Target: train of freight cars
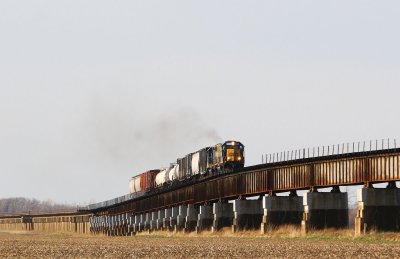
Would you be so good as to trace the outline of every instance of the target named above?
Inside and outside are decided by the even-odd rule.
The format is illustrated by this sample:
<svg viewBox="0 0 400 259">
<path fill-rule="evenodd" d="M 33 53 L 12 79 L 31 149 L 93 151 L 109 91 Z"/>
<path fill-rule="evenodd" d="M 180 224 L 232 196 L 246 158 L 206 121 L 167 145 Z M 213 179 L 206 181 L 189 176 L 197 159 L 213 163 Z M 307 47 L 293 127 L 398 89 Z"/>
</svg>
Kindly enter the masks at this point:
<svg viewBox="0 0 400 259">
<path fill-rule="evenodd" d="M 133 177 L 129 182 L 131 194 L 137 194 L 150 191 L 155 188 L 163 188 L 172 184 L 178 181 L 183 181 L 197 177 L 219 173 L 228 172 L 239 168 L 243 168 L 245 160 L 244 155 L 244 145 L 237 141 L 225 141 L 227 142 L 216 144 L 215 146 L 207 147 L 178 159 L 167 168 L 163 168 L 155 170 L 150 170 L 148 171 Z"/>
</svg>

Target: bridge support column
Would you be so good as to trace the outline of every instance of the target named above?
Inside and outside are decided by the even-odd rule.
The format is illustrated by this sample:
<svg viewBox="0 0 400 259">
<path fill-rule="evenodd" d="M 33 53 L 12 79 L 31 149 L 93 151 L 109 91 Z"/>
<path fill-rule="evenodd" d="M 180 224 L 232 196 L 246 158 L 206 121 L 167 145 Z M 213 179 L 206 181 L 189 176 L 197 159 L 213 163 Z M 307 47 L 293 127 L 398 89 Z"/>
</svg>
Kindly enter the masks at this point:
<svg viewBox="0 0 400 259">
<path fill-rule="evenodd" d="M 116 236 L 117 235 L 118 227 L 118 215 L 114 215 L 113 218 L 112 222 L 114 223 L 112 224 L 113 226 L 112 236 Z M 78 228 L 75 230 L 78 231 Z"/>
<path fill-rule="evenodd" d="M 114 235 L 119 236 L 121 235 L 121 225 L 122 227 L 121 216 L 123 215 L 118 214 L 120 215 L 116 215 L 115 218 L 115 231 Z M 79 232 L 79 229 L 78 230 Z"/>
<path fill-rule="evenodd" d="M 97 226 L 97 220 L 96 222 L 97 217 L 91 217 L 90 219 L 89 217 L 90 228 L 90 232 L 91 234 L 95 233 L 95 230 Z M 27 230 L 25 226 L 24 229 L 25 230 Z"/>
<path fill-rule="evenodd" d="M 355 221 L 355 234 L 359 235 L 372 229 L 383 231 L 400 231 L 400 189 L 394 188 L 389 189 L 379 188 L 364 188 L 359 190 L 357 194 L 358 202 L 358 209 Z"/>
<path fill-rule="evenodd" d="M 111 217 L 111 224 L 112 228 L 111 232 L 111 236 L 115 236 L 116 235 L 117 221 L 116 215 L 115 215 Z M 75 227 L 75 229 L 76 227 L 75 232 L 77 232 L 77 223 Z M 75 222 L 76 224 L 76 221 Z"/>
<path fill-rule="evenodd" d="M 105 216 L 104 221 L 104 228 L 103 230 L 105 235 L 108 236 L 109 236 L 109 218 L 110 218 L 109 216 Z"/>
<path fill-rule="evenodd" d="M 123 236 L 125 233 L 125 214 L 120 214 L 118 218 L 118 230 L 117 235 L 119 236 Z"/>
<path fill-rule="evenodd" d="M 128 213 L 124 213 L 123 216 L 123 234 L 124 236 L 128 236 L 129 230 L 129 217 Z"/>
<path fill-rule="evenodd" d="M 141 214 L 135 214 L 134 217 L 134 230 L 133 230 L 136 234 L 136 232 L 140 232 L 140 228 Z"/>
<path fill-rule="evenodd" d="M 154 231 L 157 230 L 158 213 L 158 212 L 159 211 L 155 211 L 151 212 L 150 228 L 150 231 Z"/>
<path fill-rule="evenodd" d="M 103 223 L 103 217 L 105 216 L 100 216 L 102 217 L 94 217 L 95 221 L 93 230 L 92 234 L 104 234 L 103 229 L 104 228 Z"/>
<path fill-rule="evenodd" d="M 145 213 L 145 217 L 144 228 L 145 231 L 150 231 L 150 224 L 151 218 L 151 214 L 152 213 L 149 212 Z"/>
<path fill-rule="evenodd" d="M 179 207 L 172 207 L 171 210 L 170 224 L 170 228 L 168 229 L 173 230 L 175 230 L 175 228 L 177 224 L 177 219 L 179 212 Z"/>
<path fill-rule="evenodd" d="M 122 236 L 123 234 L 123 228 L 124 228 L 123 226 L 124 222 L 123 217 L 124 215 L 123 214 L 119 214 L 118 216 L 117 214 L 117 224 L 116 235 L 118 236 Z"/>
<path fill-rule="evenodd" d="M 261 233 L 264 234 L 270 229 L 284 225 L 300 225 L 302 220 L 304 210 L 303 201 L 303 197 L 293 196 L 264 196 L 262 201 L 263 213 L 262 221 L 261 226 Z"/>
<path fill-rule="evenodd" d="M 127 235 L 129 236 L 133 236 L 135 234 L 134 229 L 134 217 L 131 212 L 130 214 L 129 212 L 128 217 L 128 231 Z"/>
<path fill-rule="evenodd" d="M 102 217 L 96 217 L 96 221 L 94 230 L 93 234 L 104 234 L 104 216 L 100 216 Z M 67 226 L 66 227 L 67 229 Z"/>
<path fill-rule="evenodd" d="M 180 205 L 178 208 L 177 222 L 174 230 L 177 231 L 179 231 L 185 228 L 186 217 L 187 215 L 188 205 Z"/>
<path fill-rule="evenodd" d="M 214 217 L 213 221 L 212 232 L 215 232 L 225 227 L 231 227 L 233 222 L 233 205 L 230 203 L 222 203 L 218 202 L 213 204 L 213 211 Z"/>
<path fill-rule="evenodd" d="M 347 193 L 333 192 L 309 192 L 304 194 L 303 200 L 304 210 L 303 219 L 301 225 L 303 234 L 306 234 L 309 229 L 339 228 L 343 228 L 348 227 L 348 200 Z"/>
<path fill-rule="evenodd" d="M 138 226 L 139 226 L 138 231 L 141 232 L 145 230 L 146 215 L 145 213 L 141 213 L 140 216 L 140 218 Z"/>
<path fill-rule="evenodd" d="M 196 228 L 198 215 L 199 213 L 199 208 L 192 204 L 189 204 L 187 207 L 187 213 L 185 225 L 184 232 L 190 232 L 195 230 Z"/>
<path fill-rule="evenodd" d="M 169 230 L 170 228 L 170 221 L 172 213 L 172 208 L 166 208 L 165 211 L 165 216 L 163 220 L 163 230 Z"/>
<path fill-rule="evenodd" d="M 158 210 L 157 212 L 156 229 L 157 230 L 162 230 L 163 228 L 163 223 L 165 216 L 165 209 L 161 209 L 163 210 Z"/>
<path fill-rule="evenodd" d="M 110 234 L 111 236 L 115 236 L 116 222 L 116 216 L 114 215 L 115 216 L 111 216 L 110 219 L 110 223 L 111 229 Z M 76 233 L 76 228 L 75 231 Z"/>
<path fill-rule="evenodd" d="M 107 219 L 107 236 L 111 236 L 112 234 L 112 228 L 113 230 L 112 223 L 112 218 L 113 218 L 112 216 L 108 216 Z M 73 224 L 71 227 L 73 228 Z"/>
<path fill-rule="evenodd" d="M 213 212 L 213 207 L 209 205 L 203 205 L 199 207 L 199 213 L 197 218 L 196 231 L 198 233 L 204 230 L 210 230 L 213 224 L 214 215 Z"/>
<path fill-rule="evenodd" d="M 118 222 L 117 221 L 118 226 L 117 231 L 117 236 L 123 236 L 125 231 L 124 232 L 125 226 L 125 214 L 121 214 L 117 216 Z"/>
<path fill-rule="evenodd" d="M 128 215 L 129 214 L 125 213 L 123 214 L 122 215 L 121 235 L 123 236 L 127 236 L 128 230 Z"/>
<path fill-rule="evenodd" d="M 234 200 L 233 205 L 233 217 L 232 232 L 240 231 L 243 230 L 258 229 L 260 226 L 262 218 L 262 210 L 261 205 L 262 205 L 260 200 Z"/>
</svg>

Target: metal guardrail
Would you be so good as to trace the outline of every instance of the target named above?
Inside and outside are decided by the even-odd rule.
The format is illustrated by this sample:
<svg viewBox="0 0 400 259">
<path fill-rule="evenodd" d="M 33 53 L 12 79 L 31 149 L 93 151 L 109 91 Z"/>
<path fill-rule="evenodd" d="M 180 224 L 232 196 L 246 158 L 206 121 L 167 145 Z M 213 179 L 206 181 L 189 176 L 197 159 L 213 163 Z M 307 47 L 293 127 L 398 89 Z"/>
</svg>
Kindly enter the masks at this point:
<svg viewBox="0 0 400 259">
<path fill-rule="evenodd" d="M 124 195 L 116 198 L 101 202 L 93 204 L 91 204 L 87 206 L 87 210 L 95 210 L 101 208 L 114 206 L 137 198 L 141 197 L 145 195 L 145 193 L 144 191 L 140 191 L 140 192 L 133 193 Z"/>
<path fill-rule="evenodd" d="M 276 152 L 262 155 L 262 164 L 290 161 L 296 160 L 322 157 L 336 155 L 350 154 L 354 153 L 374 151 L 392 149 L 396 149 L 398 144 L 399 143 L 397 139 L 391 139 L 387 139 L 373 140 L 367 141 L 351 142 L 333 145 L 321 146 L 313 147 L 281 152 Z"/>
</svg>

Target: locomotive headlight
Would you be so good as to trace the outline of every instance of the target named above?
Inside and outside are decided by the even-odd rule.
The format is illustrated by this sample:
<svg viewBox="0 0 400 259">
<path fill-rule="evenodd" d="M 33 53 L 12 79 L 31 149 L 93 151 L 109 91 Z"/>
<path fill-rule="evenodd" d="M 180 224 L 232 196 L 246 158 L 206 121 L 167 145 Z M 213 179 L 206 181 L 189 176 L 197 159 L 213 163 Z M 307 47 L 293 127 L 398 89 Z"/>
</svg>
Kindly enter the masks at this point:
<svg viewBox="0 0 400 259">
<path fill-rule="evenodd" d="M 241 157 L 238 157 L 239 162 L 241 159 Z"/>
</svg>

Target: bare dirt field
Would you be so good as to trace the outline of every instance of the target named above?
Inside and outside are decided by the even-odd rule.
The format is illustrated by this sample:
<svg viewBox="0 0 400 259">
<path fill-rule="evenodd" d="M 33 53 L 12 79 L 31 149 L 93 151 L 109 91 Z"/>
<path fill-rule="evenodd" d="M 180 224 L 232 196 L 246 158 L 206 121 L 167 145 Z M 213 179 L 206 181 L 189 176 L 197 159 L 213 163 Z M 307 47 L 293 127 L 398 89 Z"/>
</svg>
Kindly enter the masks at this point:
<svg viewBox="0 0 400 259">
<path fill-rule="evenodd" d="M 353 237 L 351 230 L 338 232 L 328 231 L 311 233 L 306 237 L 301 237 L 298 232 L 276 232 L 263 236 L 259 235 L 258 232 L 248 232 L 233 235 L 228 231 L 215 234 L 208 233 L 200 234 L 173 234 L 167 233 L 143 234 L 132 237 L 119 237 L 89 236 L 61 233 L 13 232 L 0 232 L 0 258 L 265 258 L 269 257 L 276 258 L 381 258 L 400 258 L 400 234 L 388 233 L 382 234 L 376 233 L 357 238 Z"/>
</svg>

